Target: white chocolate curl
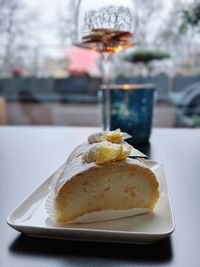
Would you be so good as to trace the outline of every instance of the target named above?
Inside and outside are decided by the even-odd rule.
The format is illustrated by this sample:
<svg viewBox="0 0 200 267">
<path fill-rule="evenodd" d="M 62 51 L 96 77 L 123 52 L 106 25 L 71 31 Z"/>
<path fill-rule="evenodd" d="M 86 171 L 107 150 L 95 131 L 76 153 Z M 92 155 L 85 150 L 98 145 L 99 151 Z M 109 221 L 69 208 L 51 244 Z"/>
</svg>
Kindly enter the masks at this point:
<svg viewBox="0 0 200 267">
<path fill-rule="evenodd" d="M 104 141 L 108 141 L 114 143 L 121 143 L 126 139 L 130 138 L 131 136 L 126 133 L 120 131 L 122 130 L 118 129 L 114 131 L 105 131 L 91 135 L 88 138 L 88 143 L 92 144 L 93 143 L 99 143 Z"/>
<path fill-rule="evenodd" d="M 83 155 L 83 159 L 88 163 L 93 162 L 99 165 L 104 164 L 110 162 L 123 160 L 127 158 L 130 154 L 133 148 L 132 146 L 125 142 L 118 144 L 106 141 L 103 141 L 94 146 Z"/>
</svg>

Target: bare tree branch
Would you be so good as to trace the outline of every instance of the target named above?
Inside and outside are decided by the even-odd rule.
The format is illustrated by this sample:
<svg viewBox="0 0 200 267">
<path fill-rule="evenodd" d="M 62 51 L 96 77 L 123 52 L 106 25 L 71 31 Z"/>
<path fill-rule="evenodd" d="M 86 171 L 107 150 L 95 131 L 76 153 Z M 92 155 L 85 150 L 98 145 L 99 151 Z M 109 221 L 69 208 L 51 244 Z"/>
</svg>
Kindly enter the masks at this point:
<svg viewBox="0 0 200 267">
<path fill-rule="evenodd" d="M 72 0 L 70 0 L 68 4 L 65 9 L 61 10 L 58 11 L 57 20 L 58 36 L 60 40 L 62 45 L 66 45 L 73 43 L 73 41 L 75 33 L 75 24 L 76 14 L 77 0 L 76 1 Z"/>
<path fill-rule="evenodd" d="M 0 53 L 0 66 L 1 70 L 7 70 L 17 63 L 19 65 L 23 63 L 23 61 L 18 62 L 19 54 L 20 52 L 21 58 L 28 56 L 26 54 L 33 38 L 33 31 L 35 22 L 37 17 L 36 13 L 28 9 L 23 0 L 0 0 L 0 44 L 1 48 Z M 25 48 L 22 50 L 19 48 L 23 46 Z"/>
</svg>

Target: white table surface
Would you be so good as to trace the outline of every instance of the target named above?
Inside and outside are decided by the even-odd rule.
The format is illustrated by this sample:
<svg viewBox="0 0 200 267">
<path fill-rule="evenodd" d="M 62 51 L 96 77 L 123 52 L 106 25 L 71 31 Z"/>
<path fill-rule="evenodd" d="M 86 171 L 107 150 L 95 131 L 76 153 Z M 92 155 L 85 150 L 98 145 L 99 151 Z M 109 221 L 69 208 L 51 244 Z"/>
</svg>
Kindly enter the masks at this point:
<svg viewBox="0 0 200 267">
<path fill-rule="evenodd" d="M 98 130 L 94 128 L 48 127 L 6 127 L 0 127 L 0 229 L 1 233 L 0 252 L 0 267 L 44 266 L 139 266 L 200 266 L 200 258 L 199 254 L 200 244 L 200 224 L 199 207 L 200 165 L 199 155 L 200 149 L 200 130 L 186 129 L 154 129 L 150 142 L 150 157 L 164 164 L 175 217 L 176 229 L 171 238 L 147 247 L 107 244 L 94 244 L 58 241 L 53 243 L 47 240 L 41 240 L 24 237 L 6 225 L 6 218 L 10 212 L 44 180 L 60 166 L 74 148 L 81 143 L 85 141 L 88 135 Z"/>
</svg>

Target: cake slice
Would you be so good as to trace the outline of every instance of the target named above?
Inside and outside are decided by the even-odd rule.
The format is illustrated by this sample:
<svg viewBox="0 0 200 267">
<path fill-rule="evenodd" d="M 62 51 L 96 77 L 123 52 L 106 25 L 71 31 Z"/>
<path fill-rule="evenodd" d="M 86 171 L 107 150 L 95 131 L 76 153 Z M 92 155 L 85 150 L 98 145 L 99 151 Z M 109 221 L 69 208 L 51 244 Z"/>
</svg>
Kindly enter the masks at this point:
<svg viewBox="0 0 200 267">
<path fill-rule="evenodd" d="M 123 211 L 133 209 L 142 209 L 153 210 L 159 197 L 158 183 L 156 177 L 146 164 L 137 159 L 127 158 L 132 148 L 121 139 L 121 143 L 114 143 L 104 140 L 100 142 L 85 143 L 81 145 L 74 150 L 67 161 L 63 170 L 55 186 L 55 198 L 54 202 L 55 216 L 56 223 L 67 223 L 75 220 L 83 215 L 95 212 L 110 211 Z M 116 140 L 116 135 L 114 139 Z"/>
</svg>

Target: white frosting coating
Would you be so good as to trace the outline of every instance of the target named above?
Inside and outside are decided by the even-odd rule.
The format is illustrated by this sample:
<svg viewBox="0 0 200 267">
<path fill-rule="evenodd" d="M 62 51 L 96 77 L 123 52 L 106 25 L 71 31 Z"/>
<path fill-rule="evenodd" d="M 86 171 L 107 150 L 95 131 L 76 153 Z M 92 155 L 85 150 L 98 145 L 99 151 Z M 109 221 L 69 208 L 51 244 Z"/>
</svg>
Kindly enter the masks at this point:
<svg viewBox="0 0 200 267">
<path fill-rule="evenodd" d="M 86 163 L 83 159 L 83 154 L 97 144 L 92 144 L 84 143 L 76 148 L 71 154 L 68 159 L 66 163 L 64 164 L 59 176 L 57 176 L 56 181 L 54 180 L 53 186 L 55 194 L 57 194 L 60 189 L 65 183 L 71 179 L 76 175 L 80 173 L 82 173 L 92 168 L 102 168 L 102 165 L 97 165 L 96 163 L 92 162 Z M 136 164 L 142 167 L 147 168 L 148 168 L 145 164 L 136 159 L 128 158 L 124 159 L 126 160 L 118 161 L 117 164 L 124 164 L 124 162 L 135 165 Z"/>
<path fill-rule="evenodd" d="M 46 204 L 46 208 L 49 215 L 53 218 L 55 213 L 54 208 L 54 202 L 57 195 L 59 191 L 65 183 L 72 179 L 75 176 L 80 173 L 82 173 L 92 168 L 103 168 L 103 165 L 98 165 L 93 162 L 85 162 L 83 159 L 83 154 L 92 148 L 96 145 L 95 143 L 91 144 L 85 143 L 76 148 L 71 154 L 68 159 L 57 171 L 52 179 L 51 193 L 47 200 Z M 132 208 L 134 209 L 122 210 L 107 210 L 89 213 L 90 214 L 85 214 L 81 216 L 70 222 L 87 223 L 91 222 L 104 221 L 119 218 L 136 215 L 143 214 L 151 211 L 150 209 Z M 127 158 L 124 160 L 113 163 L 107 163 L 108 165 L 111 164 L 123 165 L 126 164 L 134 165 L 138 165 L 143 168 L 147 168 L 149 169 L 147 165 L 139 160 L 130 158 Z"/>
</svg>

